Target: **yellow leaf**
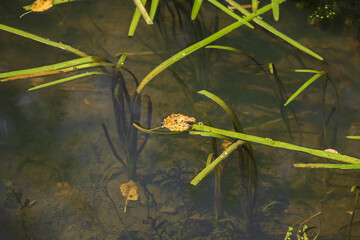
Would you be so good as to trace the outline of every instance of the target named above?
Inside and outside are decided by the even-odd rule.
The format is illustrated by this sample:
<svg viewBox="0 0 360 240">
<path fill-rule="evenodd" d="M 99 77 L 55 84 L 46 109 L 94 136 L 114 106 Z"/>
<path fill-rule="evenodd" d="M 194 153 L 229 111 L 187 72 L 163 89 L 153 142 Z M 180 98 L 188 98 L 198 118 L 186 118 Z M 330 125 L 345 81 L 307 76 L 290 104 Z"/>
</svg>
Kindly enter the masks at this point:
<svg viewBox="0 0 360 240">
<path fill-rule="evenodd" d="M 192 127 L 191 126 L 189 123 L 195 123 L 196 119 L 193 117 L 189 117 L 185 115 L 181 114 L 174 114 L 174 113 L 164 119 L 163 126 L 163 127 L 167 128 L 171 131 L 183 131 L 187 130 Z"/>
<path fill-rule="evenodd" d="M 37 0 L 32 4 L 31 9 L 31 11 L 36 12 L 42 12 L 47 10 L 51 8 L 52 6 L 53 8 L 53 1 L 55 0 Z"/>
</svg>

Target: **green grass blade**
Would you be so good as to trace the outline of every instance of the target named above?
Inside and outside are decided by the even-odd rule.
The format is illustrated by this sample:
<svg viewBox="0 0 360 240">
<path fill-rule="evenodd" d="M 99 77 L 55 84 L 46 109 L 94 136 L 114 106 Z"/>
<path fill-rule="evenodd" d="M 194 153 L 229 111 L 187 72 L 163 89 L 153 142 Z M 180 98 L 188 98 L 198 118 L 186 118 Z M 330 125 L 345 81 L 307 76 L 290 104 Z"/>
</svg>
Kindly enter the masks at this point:
<svg viewBox="0 0 360 240">
<path fill-rule="evenodd" d="M 151 20 L 153 21 L 158 7 L 159 1 L 160 0 L 152 0 L 149 14 Z"/>
<path fill-rule="evenodd" d="M 220 98 L 214 94 L 205 90 L 202 90 L 198 92 L 198 93 L 207 97 L 218 104 L 218 105 L 222 107 L 230 117 L 231 118 L 234 125 L 236 131 L 241 132 L 243 132 L 243 130 L 237 117 L 231 108 Z"/>
<path fill-rule="evenodd" d="M 140 12 L 139 8 L 136 8 L 136 9 L 133 16 L 128 33 L 128 36 L 131 37 L 134 35 L 135 31 L 141 16 L 141 12 Z M 145 5 L 147 1 L 148 0 L 143 0 L 141 1 L 142 5 Z"/>
<path fill-rule="evenodd" d="M 270 32 L 279 37 L 290 44 L 304 52 L 320 60 L 324 59 L 319 55 L 294 40 L 282 33 L 277 30 L 262 20 L 258 18 L 254 18 L 253 21 Z M 251 13 L 234 1 L 232 0 L 225 0 L 237 9 L 242 13 L 248 17 Z M 279 4 L 283 3 L 286 0 L 279 0 Z"/>
<path fill-rule="evenodd" d="M 204 168 L 191 182 L 191 184 L 195 186 L 205 177 L 223 160 L 230 156 L 232 152 L 234 152 L 238 147 L 244 143 L 243 141 L 237 141 L 231 145 L 220 155 L 213 161 Z"/>
<path fill-rule="evenodd" d="M 145 2 L 143 5 L 142 2 L 139 0 L 133 0 L 135 4 L 140 11 L 142 16 L 143 16 L 144 19 L 147 24 L 153 24 L 152 20 L 151 19 L 144 6 L 145 6 Z"/>
<path fill-rule="evenodd" d="M 346 136 L 347 139 L 353 139 L 360 140 L 360 136 Z"/>
<path fill-rule="evenodd" d="M 236 19 L 240 21 L 244 24 L 248 26 L 249 28 L 254 29 L 254 28 L 249 22 L 244 20 L 245 19 L 236 14 L 232 11 L 230 10 L 226 7 L 217 1 L 215 0 L 207 0 L 211 3 L 220 9 L 224 12 Z"/>
<path fill-rule="evenodd" d="M 303 152 L 313 155 L 330 159 L 336 160 L 341 162 L 348 163 L 356 165 L 360 165 L 360 159 L 357 158 L 325 151 L 323 150 L 319 150 L 303 147 L 288 143 L 273 140 L 269 138 L 264 138 L 252 135 L 236 132 L 229 131 L 215 128 L 200 124 L 194 124 L 191 131 L 188 133 L 193 134 L 194 130 L 198 131 L 209 132 L 233 138 L 257 143 L 273 147 L 286 149 Z"/>
<path fill-rule="evenodd" d="M 224 28 L 212 35 L 198 42 L 179 52 L 163 62 L 150 72 L 142 81 L 139 85 L 136 91 L 140 93 L 147 84 L 156 76 L 164 70 L 173 64 L 177 62 L 188 55 L 203 47 L 220 38 L 231 32 L 239 27 L 243 25 L 243 22 L 238 21 Z M 249 21 L 253 19 L 257 16 L 263 14 L 271 9 L 271 4 L 268 4 L 257 11 L 257 14 L 251 14 L 243 19 L 246 21 Z M 286 0 L 280 0 L 281 3 Z"/>
<path fill-rule="evenodd" d="M 89 55 L 85 53 L 74 48 L 70 46 L 65 44 L 52 41 L 24 31 L 14 28 L 1 24 L 0 25 L 0 30 L 6 31 L 32 40 L 48 45 L 61 49 L 62 49 L 75 54 L 81 57 L 85 57 Z"/>
<path fill-rule="evenodd" d="M 133 123 L 133 126 L 139 130 L 146 133 L 154 135 L 179 135 L 188 134 L 189 131 L 170 132 L 160 131 L 154 131 L 154 129 L 161 129 L 162 127 L 155 128 L 153 129 L 148 129 L 144 128 L 139 124 L 137 123 Z"/>
<path fill-rule="evenodd" d="M 272 0 L 271 3 L 272 1 L 272 6 L 273 16 L 276 22 L 277 21 L 279 20 L 279 12 L 280 14 L 279 7 L 279 0 Z"/>
<path fill-rule="evenodd" d="M 102 59 L 102 58 L 91 56 L 87 56 L 89 57 L 85 57 L 72 60 L 59 63 L 40 67 L 22 70 L 0 73 L 0 79 L 5 78 L 35 73 L 39 72 L 55 70 L 78 65 L 88 63 L 92 63 L 103 60 Z"/>
<path fill-rule="evenodd" d="M 195 20 L 202 5 L 203 1 L 204 0 L 194 0 L 194 3 L 192 8 L 191 17 L 192 20 Z"/>
<path fill-rule="evenodd" d="M 258 8 L 259 0 L 252 0 L 252 12 L 255 13 L 257 12 Z"/>
<path fill-rule="evenodd" d="M 289 98 L 284 105 L 285 106 L 286 106 L 303 91 L 311 84 L 315 81 L 320 77 L 325 75 L 324 71 L 316 74 L 303 84 L 293 95 L 289 97 Z"/>
<path fill-rule="evenodd" d="M 318 73 L 322 73 L 324 72 L 310 69 L 296 69 L 295 72 L 306 73 L 312 73 L 316 74 Z"/>
<path fill-rule="evenodd" d="M 75 80 L 79 78 L 80 78 L 93 75 L 107 75 L 106 73 L 102 72 L 88 72 L 80 74 L 65 78 L 54 81 L 48 83 L 42 84 L 32 88 L 28 89 L 28 91 L 31 91 L 47 87 L 63 83 Z"/>
<path fill-rule="evenodd" d="M 115 69 L 118 70 L 122 67 L 124 63 L 127 56 L 126 54 L 122 54 L 117 63 Z"/>
<path fill-rule="evenodd" d="M 317 163 L 309 163 L 307 164 L 294 164 L 294 167 L 301 168 L 319 168 L 336 169 L 360 169 L 360 165 L 354 164 L 335 164 Z"/>
</svg>

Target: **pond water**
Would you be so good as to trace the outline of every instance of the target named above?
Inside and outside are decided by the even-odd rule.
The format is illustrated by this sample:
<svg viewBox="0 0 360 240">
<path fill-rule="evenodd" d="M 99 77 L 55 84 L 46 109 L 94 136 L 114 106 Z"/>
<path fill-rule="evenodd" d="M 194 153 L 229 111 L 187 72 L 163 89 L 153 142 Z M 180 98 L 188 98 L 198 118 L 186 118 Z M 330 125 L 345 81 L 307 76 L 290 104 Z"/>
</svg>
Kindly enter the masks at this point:
<svg viewBox="0 0 360 240">
<path fill-rule="evenodd" d="M 251 184 L 243 179 L 251 172 L 239 166 L 238 155 L 234 154 L 227 159 L 227 168 L 223 173 L 220 195 L 215 195 L 214 173 L 208 176 L 195 187 L 189 183 L 205 166 L 208 155 L 211 151 L 211 139 L 197 136 L 150 136 L 138 158 L 136 176 L 134 180 L 139 196 L 137 201 L 125 200 L 120 186 L 130 181 L 125 167 L 113 155 L 102 125 L 106 126 L 115 148 L 125 162 L 127 142 L 119 140 L 116 126 L 110 80 L 105 77 L 93 77 L 30 92 L 28 88 L 60 77 L 50 76 L 0 83 L 0 153 L 1 158 L 0 179 L 0 239 L 283 239 L 289 227 L 302 221 L 310 228 L 306 233 L 312 239 L 320 229 L 320 239 L 347 239 L 356 193 L 349 190 L 359 182 L 358 170 L 294 169 L 294 163 L 333 162 L 302 153 L 253 144 L 257 173 L 256 197 L 252 198 Z M 266 75 L 247 55 L 212 49 L 203 49 L 185 58 L 160 74 L 142 92 L 151 98 L 152 106 L 151 128 L 161 127 L 164 118 L 173 113 L 183 113 L 207 124 L 204 111 L 210 118 L 214 127 L 233 130 L 231 119 L 220 107 L 210 100 L 198 95 L 197 91 L 205 89 L 222 98 L 236 113 L 246 133 L 317 149 L 331 148 L 350 156 L 359 157 L 360 141 L 345 139 L 349 135 L 360 135 L 360 59 L 359 30 L 354 26 L 335 23 L 325 28 L 310 26 L 307 22 L 309 10 L 296 8 L 293 1 L 281 5 L 280 21 L 275 23 L 270 12 L 264 15 L 264 20 L 322 56 L 326 60 L 321 62 L 293 48 L 259 27 L 252 30 L 244 26 L 213 43 L 236 48 L 253 57 L 267 70 L 270 62 L 276 67 L 277 73 L 289 96 L 313 75 L 304 73 L 295 73 L 293 69 L 310 69 L 326 71 L 337 89 L 329 81 L 326 90 L 326 101 L 323 105 L 323 80 L 318 80 L 290 104 L 293 113 L 288 110 L 290 136 L 284 123 L 273 88 L 278 89 L 273 75 Z M 31 13 L 20 19 L 21 9 L 29 1 L 2 1 L 0 23 L 76 47 L 91 55 L 99 55 L 116 62 L 119 54 L 128 53 L 124 66 L 141 81 L 152 69 L 174 54 L 233 22 L 231 18 L 218 11 L 208 2 L 202 8 L 200 21 L 192 23 L 180 7 L 176 9 L 171 1 L 164 4 L 155 24 L 149 27 L 141 20 L 133 38 L 128 38 L 127 33 L 134 10 L 132 1 L 103 0 L 99 1 L 82 1 L 59 5 L 44 13 Z M 41 66 L 78 58 L 73 54 L 1 31 L 0 36 L 0 71 L 4 72 Z M 360 217 L 355 213 L 352 226 L 352 239 L 360 239 Z M 130 94 L 134 93 L 134 84 L 130 73 L 123 72 Z M 221 200 L 219 211 L 215 211 L 216 198 Z M 297 239 L 297 224 L 291 239 Z M 139 145 L 145 135 L 139 134 Z M 144 106 L 142 117 L 148 110 Z"/>
</svg>

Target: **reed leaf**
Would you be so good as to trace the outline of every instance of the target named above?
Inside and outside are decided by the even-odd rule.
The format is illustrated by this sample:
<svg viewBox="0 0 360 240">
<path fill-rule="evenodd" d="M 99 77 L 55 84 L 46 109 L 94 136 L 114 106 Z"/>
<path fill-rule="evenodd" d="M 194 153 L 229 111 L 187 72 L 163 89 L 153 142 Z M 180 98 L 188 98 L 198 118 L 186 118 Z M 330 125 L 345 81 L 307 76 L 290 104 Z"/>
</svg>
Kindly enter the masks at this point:
<svg viewBox="0 0 360 240">
<path fill-rule="evenodd" d="M 258 8 L 259 0 L 252 0 L 252 12 L 255 13 L 257 12 Z"/>
<path fill-rule="evenodd" d="M 88 63 L 92 63 L 97 62 L 103 60 L 102 58 L 98 57 L 91 56 L 87 56 L 87 57 L 80 58 L 63 62 L 55 64 L 34 68 L 22 70 L 0 73 L 0 79 L 4 78 L 8 78 L 22 75 L 35 73 L 60 69 L 68 67 L 72 67 L 78 65 Z M 0 81 L 4 81 L 2 80 L 0 80 Z"/>
<path fill-rule="evenodd" d="M 147 24 L 153 24 L 152 20 L 146 10 L 144 6 L 145 4 L 146 3 L 142 4 L 143 3 L 139 0 L 133 0 L 135 4 L 140 11 L 142 16 L 143 16 L 144 19 Z"/>
<path fill-rule="evenodd" d="M 117 63 L 115 69 L 118 71 L 123 65 L 127 56 L 126 54 L 122 54 Z"/>
<path fill-rule="evenodd" d="M 215 0 L 207 0 L 211 3 L 232 17 L 240 21 L 244 24 L 248 26 L 249 28 L 254 29 L 253 25 L 251 25 L 247 20 L 246 22 L 243 18 L 236 14 L 232 11 L 230 10 L 226 7 L 217 1 Z"/>
<path fill-rule="evenodd" d="M 317 163 L 311 163 L 305 164 L 299 163 L 301 164 L 294 164 L 294 167 L 301 168 L 319 168 L 336 169 L 360 169 L 360 164 L 335 164 Z"/>
<path fill-rule="evenodd" d="M 192 8 L 191 17 L 192 20 L 195 20 L 202 5 L 203 1 L 204 0 L 194 0 L 194 3 Z"/>
<path fill-rule="evenodd" d="M 355 139 L 360 140 L 360 136 L 346 136 L 346 138 L 351 139 Z"/>
<path fill-rule="evenodd" d="M 151 129 L 147 129 L 143 127 L 139 124 L 137 123 L 133 123 L 133 126 L 139 130 L 146 133 L 154 135 L 179 135 L 188 134 L 189 131 L 173 132 L 158 131 L 154 131 L 154 130 L 163 128 L 164 127 L 159 127 Z"/>
<path fill-rule="evenodd" d="M 150 72 L 142 81 L 136 90 L 139 94 L 147 84 L 156 76 L 164 70 L 173 64 L 177 62 L 188 55 L 203 47 L 220 38 L 231 32 L 239 27 L 243 25 L 243 22 L 238 21 L 222 29 L 208 37 L 190 46 L 174 55 L 163 62 Z M 271 9 L 271 3 L 265 6 L 258 10 L 256 14 L 251 14 L 243 19 L 246 21 L 250 21 L 259 15 L 263 14 Z M 280 3 L 286 1 L 284 0 L 280 0 Z"/>
<path fill-rule="evenodd" d="M 275 35 L 279 37 L 290 44 L 304 52 L 320 60 L 324 60 L 321 56 L 294 40 L 282 33 L 277 30 L 259 18 L 253 18 L 252 20 L 259 25 Z M 252 14 L 244 8 L 239 4 L 232 0 L 225 0 L 246 16 L 250 16 Z M 279 0 L 279 4 L 283 3 L 286 0 Z"/>
<path fill-rule="evenodd" d="M 286 106 L 303 91 L 311 84 L 315 81 L 320 77 L 326 75 L 326 73 L 324 72 L 319 72 L 321 73 L 317 73 L 302 85 L 293 95 L 289 97 L 289 98 L 284 105 L 285 106 Z"/>
<path fill-rule="evenodd" d="M 14 28 L 1 24 L 0 25 L 0 30 L 6 31 L 32 40 L 48 45 L 61 49 L 62 49 L 75 54 L 81 57 L 86 57 L 89 55 L 85 53 L 74 48 L 70 46 L 65 44 L 52 41 L 24 31 Z"/>
<path fill-rule="evenodd" d="M 128 33 L 128 36 L 131 37 L 133 36 L 136 30 L 136 28 L 140 19 L 141 15 L 141 13 L 139 9 L 140 8 L 136 8 L 136 9 L 133 16 L 132 21 L 131 21 Z M 147 0 L 141 0 L 142 5 L 144 6 L 146 4 Z"/>
<path fill-rule="evenodd" d="M 279 20 L 279 12 L 280 14 L 279 7 L 279 0 L 271 0 L 272 4 L 272 9 L 274 20 L 277 21 Z"/>
<path fill-rule="evenodd" d="M 28 91 L 31 91 L 47 87 L 63 83 L 78 79 L 83 77 L 95 75 L 107 75 L 106 73 L 102 72 L 85 72 L 87 73 L 83 73 L 69 77 L 60 79 L 58 80 L 52 81 L 48 83 L 42 84 L 32 88 L 28 89 Z"/>
<path fill-rule="evenodd" d="M 151 20 L 153 21 L 158 7 L 159 1 L 160 0 L 152 0 L 149 14 Z"/>
<path fill-rule="evenodd" d="M 231 108 L 220 98 L 214 94 L 205 90 L 202 90 L 198 92 L 198 93 L 207 97 L 218 104 L 218 105 L 222 107 L 230 117 L 231 118 L 234 125 L 235 130 L 239 132 L 243 132 L 240 122 L 235 114 Z"/>
<path fill-rule="evenodd" d="M 356 165 L 360 165 L 360 159 L 353 157 L 345 155 L 328 152 L 323 150 L 319 150 L 303 147 L 288 143 L 273 140 L 269 138 L 265 138 L 247 134 L 225 130 L 215 128 L 211 127 L 201 124 L 194 124 L 189 132 L 190 134 L 201 135 L 204 131 L 208 136 L 208 133 L 213 133 L 218 134 L 232 138 L 261 144 L 273 147 L 287 149 L 296 151 L 303 152 L 316 156 L 322 157 Z"/>
<path fill-rule="evenodd" d="M 218 164 L 229 156 L 230 156 L 232 152 L 233 152 L 240 146 L 245 143 L 242 141 L 238 140 L 232 144 L 221 154 L 213 161 L 204 168 L 191 182 L 191 184 L 195 186 L 212 171 Z"/>
</svg>

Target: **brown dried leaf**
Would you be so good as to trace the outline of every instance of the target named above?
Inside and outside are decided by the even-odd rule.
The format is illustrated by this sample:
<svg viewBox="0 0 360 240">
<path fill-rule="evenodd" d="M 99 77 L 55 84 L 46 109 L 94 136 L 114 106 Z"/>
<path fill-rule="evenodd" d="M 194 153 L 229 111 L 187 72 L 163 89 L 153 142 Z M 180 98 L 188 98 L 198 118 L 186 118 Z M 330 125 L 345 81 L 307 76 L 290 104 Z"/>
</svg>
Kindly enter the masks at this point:
<svg viewBox="0 0 360 240">
<path fill-rule="evenodd" d="M 132 180 L 130 180 L 130 181 L 121 185 L 120 188 L 122 195 L 126 198 L 127 202 L 129 200 L 135 201 L 138 200 L 139 194 L 137 192 L 137 188 L 136 183 Z"/>
<path fill-rule="evenodd" d="M 163 126 L 164 127 L 168 128 L 171 131 L 183 131 L 187 130 L 192 127 L 191 126 L 189 123 L 195 123 L 196 119 L 193 117 L 189 117 L 185 115 L 181 114 L 174 114 L 174 113 L 164 119 Z"/>
<path fill-rule="evenodd" d="M 51 8 L 52 6 L 53 8 L 53 1 L 55 0 L 37 0 L 32 4 L 31 9 L 31 11 L 36 12 L 42 12 L 47 10 Z"/>
</svg>

